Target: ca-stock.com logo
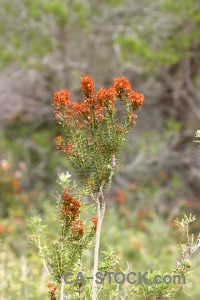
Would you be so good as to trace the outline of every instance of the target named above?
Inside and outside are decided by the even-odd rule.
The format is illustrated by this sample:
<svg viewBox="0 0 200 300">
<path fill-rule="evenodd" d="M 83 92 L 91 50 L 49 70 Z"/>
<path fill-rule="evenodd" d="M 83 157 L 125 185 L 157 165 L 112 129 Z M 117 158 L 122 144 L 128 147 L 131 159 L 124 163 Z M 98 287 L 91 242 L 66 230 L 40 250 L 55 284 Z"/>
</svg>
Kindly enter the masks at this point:
<svg viewBox="0 0 200 300">
<path fill-rule="evenodd" d="M 130 272 L 126 274 L 122 272 L 97 272 L 95 278 L 96 285 L 97 284 L 103 284 L 106 274 L 109 285 L 110 284 L 115 283 L 119 285 L 124 283 L 126 282 L 129 284 L 133 285 L 137 284 L 141 284 L 143 283 L 148 285 L 153 284 L 158 284 L 156 285 L 163 284 L 186 284 L 186 279 L 184 275 L 168 275 L 160 276 L 162 275 L 157 275 L 150 281 L 147 276 L 148 276 L 148 272 L 140 272 L 136 273 L 134 272 Z M 64 276 L 64 280 L 66 284 L 70 285 L 71 284 L 76 284 L 81 283 L 85 285 L 87 280 L 91 280 L 94 278 L 90 276 L 87 276 L 81 272 L 79 272 L 75 274 L 71 272 L 66 272 Z"/>
</svg>

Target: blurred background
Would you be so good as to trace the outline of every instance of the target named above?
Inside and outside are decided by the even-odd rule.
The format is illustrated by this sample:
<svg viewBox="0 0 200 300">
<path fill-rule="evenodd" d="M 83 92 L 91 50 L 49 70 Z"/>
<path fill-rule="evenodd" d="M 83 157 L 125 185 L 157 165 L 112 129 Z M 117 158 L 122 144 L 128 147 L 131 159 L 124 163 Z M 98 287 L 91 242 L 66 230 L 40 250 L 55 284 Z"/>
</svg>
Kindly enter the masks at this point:
<svg viewBox="0 0 200 300">
<path fill-rule="evenodd" d="M 69 90 L 74 100 L 81 99 L 80 77 L 87 73 L 95 80 L 96 90 L 103 86 L 108 87 L 116 76 L 126 76 L 136 91 L 144 93 L 146 102 L 138 115 L 137 123 L 130 135 L 122 157 L 123 167 L 113 182 L 107 214 L 102 235 L 102 250 L 112 245 L 118 255 L 122 255 L 122 266 L 128 261 L 133 271 L 145 271 L 149 268 L 169 270 L 176 266 L 176 262 L 179 257 L 177 246 L 182 237 L 174 225 L 173 219 L 191 211 L 200 218 L 200 151 L 194 142 L 196 130 L 200 128 L 200 2 L 196 0 L 175 1 L 171 0 L 143 0 L 139 1 L 123 0 L 12 0 L 0 0 L 0 205 L 0 299 L 47 299 L 47 278 L 36 249 L 30 245 L 27 238 L 30 233 L 27 220 L 32 216 L 40 214 L 44 220 L 48 223 L 55 208 L 55 199 L 57 174 L 63 171 L 73 172 L 61 154 L 56 152 L 55 137 L 63 131 L 55 122 L 51 103 L 55 91 L 64 88 Z M 191 299 L 199 299 L 200 254 L 194 257 L 194 276 L 186 286 Z M 197 234 L 200 230 L 200 221 L 193 225 L 193 232 Z M 178 299 L 188 299 L 189 295 L 181 294 Z"/>
</svg>

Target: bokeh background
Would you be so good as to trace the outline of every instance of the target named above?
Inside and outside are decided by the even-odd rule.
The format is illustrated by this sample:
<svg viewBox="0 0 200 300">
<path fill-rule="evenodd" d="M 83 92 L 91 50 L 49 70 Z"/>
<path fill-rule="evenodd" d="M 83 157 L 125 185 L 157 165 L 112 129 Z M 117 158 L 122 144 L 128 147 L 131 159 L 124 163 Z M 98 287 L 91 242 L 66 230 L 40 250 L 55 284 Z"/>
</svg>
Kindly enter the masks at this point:
<svg viewBox="0 0 200 300">
<path fill-rule="evenodd" d="M 103 86 L 108 87 L 116 76 L 126 76 L 136 91 L 144 93 L 145 103 L 138 116 L 137 123 L 130 135 L 122 156 L 123 167 L 114 180 L 102 234 L 102 250 L 112 245 L 118 255 L 122 255 L 122 265 L 125 269 L 128 261 L 132 271 L 145 271 L 149 268 L 169 270 L 176 266 L 176 262 L 179 257 L 177 245 L 183 237 L 175 227 L 173 220 L 185 213 L 193 212 L 200 219 L 200 151 L 194 142 L 196 130 L 200 128 L 200 2 L 196 0 L 184 0 L 180 1 L 168 0 L 105 0 L 99 1 L 93 0 L 0 0 L 0 205 L 0 300 L 36 299 L 40 300 L 47 299 L 47 278 L 37 251 L 28 241 L 29 230 L 28 221 L 30 217 L 40 214 L 45 221 L 50 223 L 52 213 L 55 209 L 55 199 L 57 174 L 63 171 L 73 172 L 60 153 L 56 152 L 55 137 L 63 131 L 55 122 L 51 103 L 55 91 L 64 88 L 69 90 L 74 100 L 81 99 L 80 77 L 87 73 L 93 78 L 97 89 Z M 194 276 L 187 285 L 187 290 L 193 300 L 199 299 L 200 254 L 193 257 L 194 267 Z M 191 228 L 196 235 L 200 230 L 200 221 Z M 189 299 L 188 295 L 182 294 L 176 299 Z M 55 229 L 50 226 L 52 237 Z"/>
</svg>

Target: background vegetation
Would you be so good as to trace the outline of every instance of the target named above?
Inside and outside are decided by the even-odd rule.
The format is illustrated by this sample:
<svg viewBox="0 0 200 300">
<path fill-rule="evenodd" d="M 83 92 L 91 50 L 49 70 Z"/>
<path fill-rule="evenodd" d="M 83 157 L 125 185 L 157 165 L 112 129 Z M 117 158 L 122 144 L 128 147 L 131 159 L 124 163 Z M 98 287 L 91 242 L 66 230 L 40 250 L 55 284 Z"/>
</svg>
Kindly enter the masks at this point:
<svg viewBox="0 0 200 300">
<path fill-rule="evenodd" d="M 200 217 L 200 162 L 198 145 L 193 143 L 195 130 L 200 127 L 200 3 L 196 0 L 173 1 L 169 0 L 142 1 L 118 0 L 91 1 L 49 0 L 1 0 L 0 23 L 0 201 L 0 299 L 47 299 L 47 276 L 35 249 L 28 241 L 29 230 L 28 223 L 29 218 L 38 214 L 48 223 L 55 208 L 55 197 L 57 173 L 70 170 L 66 162 L 60 154 L 56 152 L 55 137 L 62 132 L 54 120 L 51 104 L 54 91 L 66 87 L 77 101 L 81 96 L 79 85 L 82 74 L 90 74 L 97 85 L 97 89 L 103 86 L 108 87 L 115 76 L 125 75 L 135 89 L 145 94 L 145 103 L 122 156 L 124 166 L 113 183 L 102 235 L 102 251 L 112 245 L 117 255 L 122 255 L 121 264 L 126 270 L 128 260 L 130 270 L 145 271 L 149 268 L 159 268 L 163 270 L 175 267 L 178 253 L 177 244 L 183 238 L 174 226 L 173 220 L 184 212 L 191 212 Z M 186 287 L 192 299 L 199 299 L 199 269 L 200 255 L 194 257 L 194 275 Z M 200 222 L 194 225 L 193 232 L 199 232 Z M 188 295 L 181 293 L 179 299 L 188 299 Z M 52 237 L 56 234 L 53 224 L 51 230 Z M 88 265 L 92 256 L 88 252 Z"/>
</svg>

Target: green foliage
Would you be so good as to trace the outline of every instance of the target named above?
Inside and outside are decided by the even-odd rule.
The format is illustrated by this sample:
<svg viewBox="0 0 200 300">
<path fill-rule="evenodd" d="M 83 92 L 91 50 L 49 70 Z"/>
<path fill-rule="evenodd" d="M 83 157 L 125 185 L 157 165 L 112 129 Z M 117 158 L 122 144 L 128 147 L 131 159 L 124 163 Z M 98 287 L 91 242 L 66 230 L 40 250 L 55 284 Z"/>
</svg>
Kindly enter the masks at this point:
<svg viewBox="0 0 200 300">
<path fill-rule="evenodd" d="M 57 204 L 56 211 L 52 216 L 55 227 L 58 233 L 56 237 L 55 236 L 52 242 L 52 238 L 49 234 L 48 226 L 42 224 L 41 217 L 34 217 L 30 219 L 30 226 L 33 234 L 29 236 L 31 242 L 35 244 L 38 249 L 39 254 L 43 261 L 44 267 L 49 275 L 49 280 L 59 287 L 61 286 L 64 276 L 67 271 L 73 272 L 77 271 L 78 266 L 82 265 L 82 256 L 84 251 L 90 247 L 93 238 L 95 234 L 94 226 L 91 226 L 91 222 L 80 223 L 80 218 L 82 219 L 84 214 L 91 215 L 93 212 L 93 206 L 89 206 L 81 202 L 81 213 L 73 217 L 73 210 L 70 214 L 66 205 L 71 205 L 68 207 L 72 207 L 73 203 L 79 203 L 81 194 L 88 194 L 87 190 L 81 190 L 79 195 L 77 194 L 78 190 L 74 182 L 72 185 L 69 178 L 71 176 L 67 173 L 66 175 L 63 174 L 59 175 L 59 181 L 58 181 L 60 193 L 57 194 Z M 73 290 L 72 295 L 77 295 L 75 291 L 77 287 L 75 284 L 70 287 L 70 291 Z M 67 193 L 70 187 L 70 195 Z M 72 203 L 64 202 L 72 200 Z M 76 299 L 73 296 L 69 299 Z M 65 197 L 63 192 L 63 191 L 65 192 Z M 83 231 L 78 231 L 83 229 Z"/>
<path fill-rule="evenodd" d="M 143 72 L 154 72 L 163 67 L 168 68 L 177 64 L 181 60 L 190 56 L 193 48 L 198 46 L 200 36 L 198 29 L 199 25 L 200 5 L 194 0 L 184 1 L 180 4 L 179 2 L 165 0 L 163 1 L 157 1 L 153 9 L 157 11 L 156 15 L 149 15 L 148 18 L 141 13 L 127 20 L 126 26 L 129 28 L 129 32 L 124 34 L 118 34 L 115 41 L 119 44 L 121 51 L 121 58 L 123 62 L 138 61 Z M 160 17 L 168 18 L 170 25 L 161 29 L 156 26 L 156 23 L 160 24 Z"/>
<path fill-rule="evenodd" d="M 72 4 L 72 8 L 75 12 L 76 14 L 77 22 L 81 29 L 87 29 L 88 25 L 89 27 L 88 18 L 89 18 L 91 14 L 90 11 L 82 2 L 78 1 L 74 1 Z"/>
<path fill-rule="evenodd" d="M 105 3 L 110 6 L 113 7 L 121 5 L 123 2 L 123 0 L 104 0 Z"/>
</svg>

